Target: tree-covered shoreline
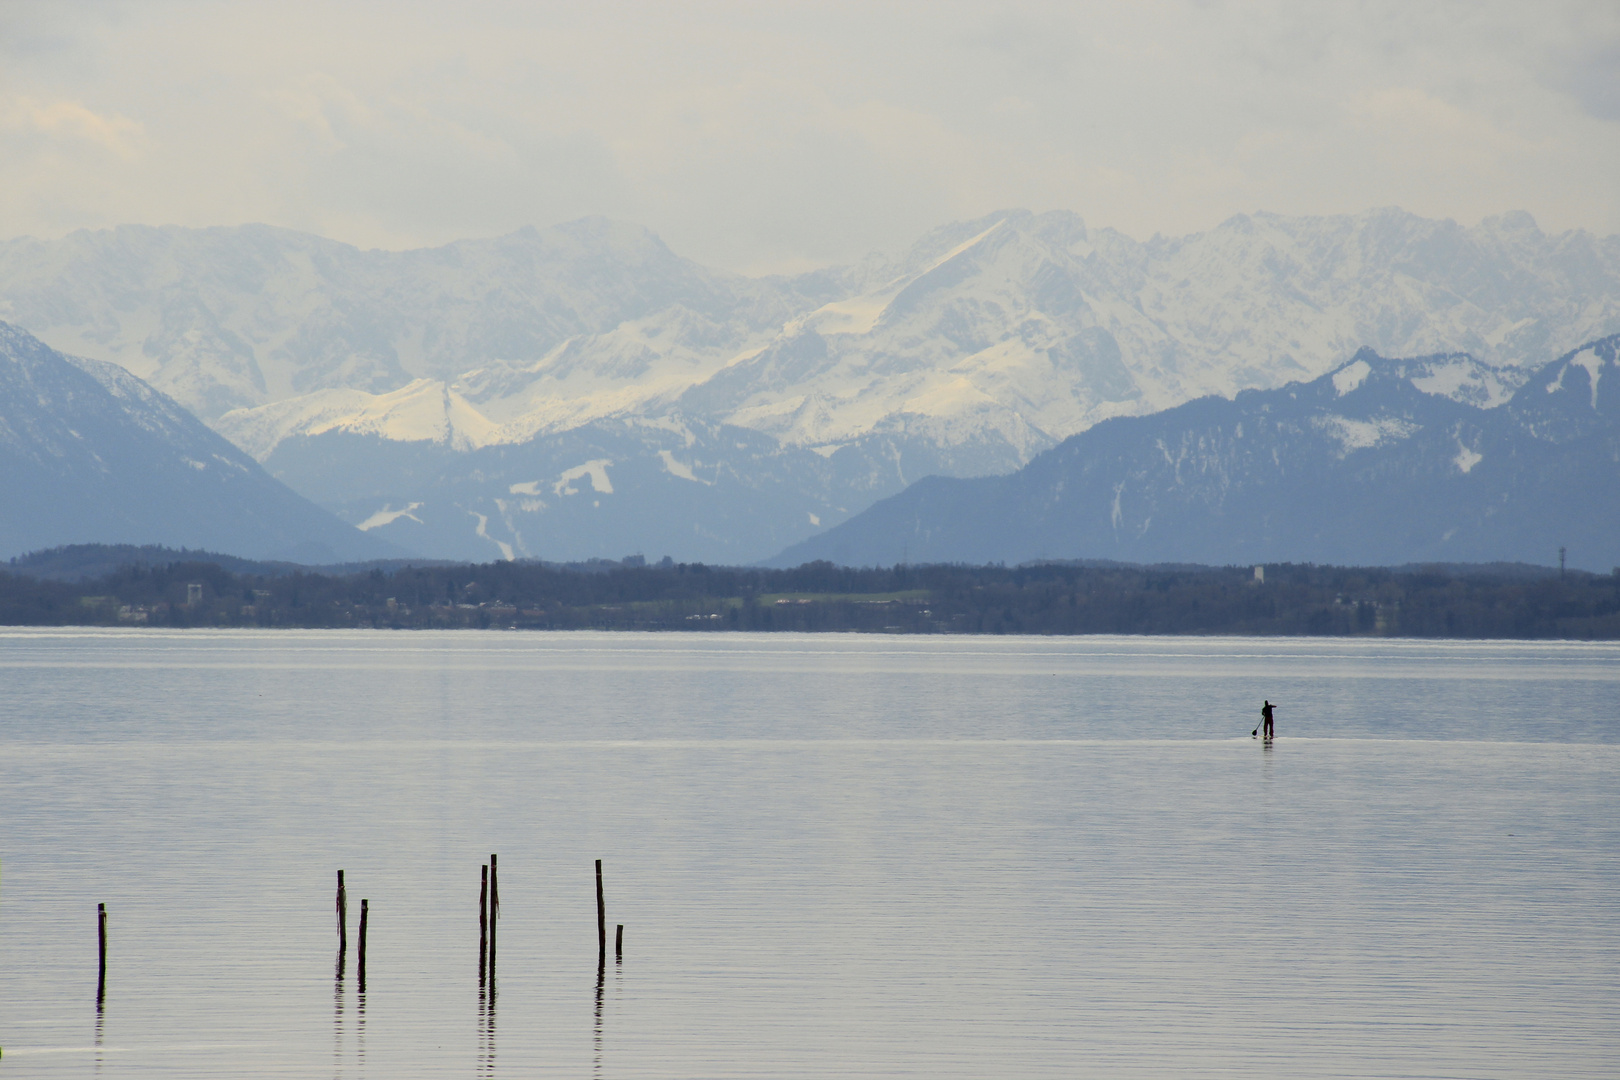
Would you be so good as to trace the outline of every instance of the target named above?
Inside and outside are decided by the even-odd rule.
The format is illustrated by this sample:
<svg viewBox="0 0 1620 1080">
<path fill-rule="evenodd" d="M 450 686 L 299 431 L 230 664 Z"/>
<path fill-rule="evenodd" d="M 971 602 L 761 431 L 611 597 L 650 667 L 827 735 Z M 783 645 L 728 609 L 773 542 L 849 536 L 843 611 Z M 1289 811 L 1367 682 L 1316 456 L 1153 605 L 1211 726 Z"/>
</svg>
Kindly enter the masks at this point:
<svg viewBox="0 0 1620 1080">
<path fill-rule="evenodd" d="M 679 564 L 643 565 L 636 559 L 569 566 L 519 562 L 472 565 L 409 565 L 329 572 L 238 564 L 231 570 L 188 553 L 179 560 L 131 564 L 83 581 L 47 580 L 16 566 L 0 570 L 0 624 L 44 626 L 553 629 L 1030 634 L 1219 634 L 1507 639 L 1620 640 L 1620 574 L 1561 573 L 1526 566 L 1371 568 L 1268 564 L 1261 582 L 1250 567 L 1161 567 L 1097 564 L 1042 564 L 1014 567 L 941 565 L 854 569 L 819 562 L 782 570 Z"/>
</svg>

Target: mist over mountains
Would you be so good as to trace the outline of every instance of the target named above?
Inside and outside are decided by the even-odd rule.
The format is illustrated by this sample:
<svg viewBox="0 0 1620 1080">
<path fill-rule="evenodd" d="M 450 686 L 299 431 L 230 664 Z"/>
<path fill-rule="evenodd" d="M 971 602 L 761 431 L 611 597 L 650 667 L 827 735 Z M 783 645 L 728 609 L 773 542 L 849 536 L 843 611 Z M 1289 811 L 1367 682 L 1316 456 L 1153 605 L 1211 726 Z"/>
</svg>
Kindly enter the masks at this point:
<svg viewBox="0 0 1620 1080">
<path fill-rule="evenodd" d="M 263 225 L 199 230 L 136 227 L 0 243 L 0 314 L 63 351 L 121 364 L 192 410 L 297 491 L 373 537 L 424 555 L 472 559 L 646 554 L 733 564 L 764 558 L 835 526 L 921 477 L 1006 474 L 1104 419 L 1149 415 L 1206 396 L 1272 389 L 1332 372 L 1364 346 L 1381 356 L 1470 355 L 1465 375 L 1425 396 L 1472 410 L 1502 405 L 1551 357 L 1620 330 L 1620 238 L 1543 234 L 1526 214 L 1503 215 L 1471 228 L 1385 209 L 1344 217 L 1239 216 L 1202 235 L 1140 242 L 1067 213 L 1005 212 L 935 230 L 903 255 L 792 277 L 747 278 L 690 263 L 640 227 L 596 219 L 412 252 L 370 251 Z"/>
</svg>

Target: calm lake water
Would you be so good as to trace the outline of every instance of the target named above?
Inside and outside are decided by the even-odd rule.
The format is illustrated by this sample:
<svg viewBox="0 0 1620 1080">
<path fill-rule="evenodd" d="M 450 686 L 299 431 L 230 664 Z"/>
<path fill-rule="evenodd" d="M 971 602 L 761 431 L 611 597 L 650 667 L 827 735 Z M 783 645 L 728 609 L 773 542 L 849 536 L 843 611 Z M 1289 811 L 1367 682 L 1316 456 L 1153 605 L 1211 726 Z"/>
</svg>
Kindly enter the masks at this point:
<svg viewBox="0 0 1620 1080">
<path fill-rule="evenodd" d="M 0 1077 L 390 1077 L 1616 1077 L 1620 1067 L 1620 646 L 1196 639 L 73 630 L 0 633 Z M 493 1002 L 477 983 L 479 870 L 499 852 L 501 913 Z M 625 924 L 625 957 L 598 970 L 593 859 L 604 860 L 608 925 Z M 347 870 L 351 914 L 348 978 L 335 981 L 335 870 Z M 109 908 L 110 945 L 105 1005 L 96 1005 L 96 902 Z M 366 993 L 354 981 L 359 899 L 371 902 Z M 1274 746 L 1250 739 L 1263 697 L 1279 704 Z"/>
</svg>

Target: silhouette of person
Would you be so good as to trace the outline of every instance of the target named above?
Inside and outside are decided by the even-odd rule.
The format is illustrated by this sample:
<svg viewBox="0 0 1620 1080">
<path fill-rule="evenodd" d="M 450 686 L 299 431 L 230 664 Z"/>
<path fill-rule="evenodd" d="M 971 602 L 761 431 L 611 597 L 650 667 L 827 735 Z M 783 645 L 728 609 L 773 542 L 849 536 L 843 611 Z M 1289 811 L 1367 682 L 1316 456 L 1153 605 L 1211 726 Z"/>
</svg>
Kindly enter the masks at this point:
<svg viewBox="0 0 1620 1080">
<path fill-rule="evenodd" d="M 1265 699 L 1261 713 L 1263 738 L 1269 740 L 1274 737 L 1273 717 L 1274 707 L 1269 701 Z"/>
</svg>

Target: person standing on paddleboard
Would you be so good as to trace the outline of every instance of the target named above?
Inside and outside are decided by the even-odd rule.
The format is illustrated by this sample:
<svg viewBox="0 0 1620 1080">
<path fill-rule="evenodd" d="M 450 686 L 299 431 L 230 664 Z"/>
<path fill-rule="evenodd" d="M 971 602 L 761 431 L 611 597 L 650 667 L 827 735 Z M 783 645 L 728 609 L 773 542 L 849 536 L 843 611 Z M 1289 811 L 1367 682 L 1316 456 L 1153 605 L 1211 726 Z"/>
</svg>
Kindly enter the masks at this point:
<svg viewBox="0 0 1620 1080">
<path fill-rule="evenodd" d="M 1261 711 L 1262 721 L 1262 734 L 1264 739 L 1269 740 L 1274 737 L 1273 717 L 1274 707 L 1269 700 L 1265 700 Z"/>
</svg>

